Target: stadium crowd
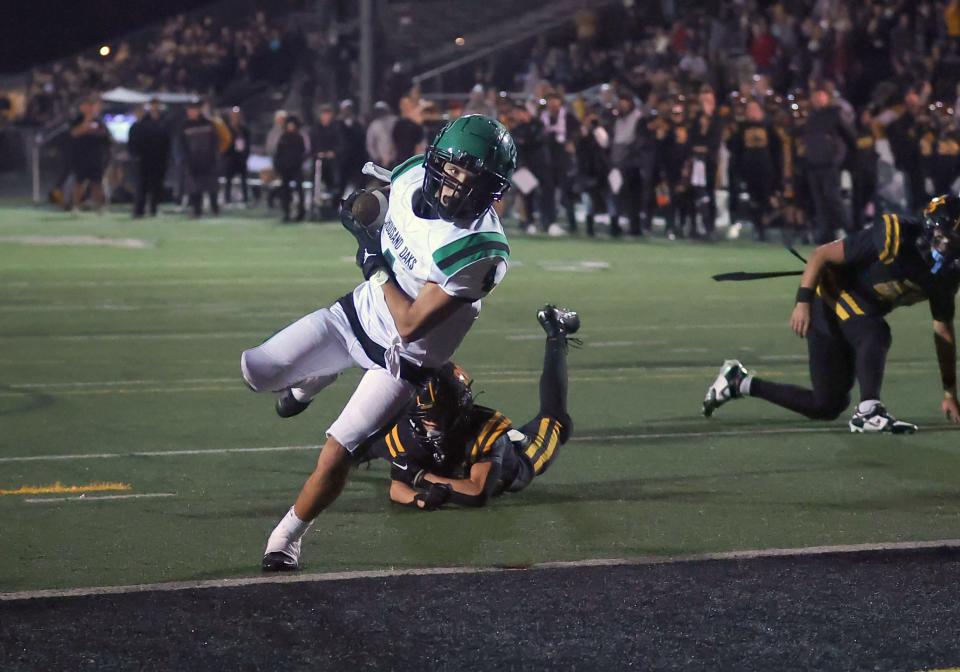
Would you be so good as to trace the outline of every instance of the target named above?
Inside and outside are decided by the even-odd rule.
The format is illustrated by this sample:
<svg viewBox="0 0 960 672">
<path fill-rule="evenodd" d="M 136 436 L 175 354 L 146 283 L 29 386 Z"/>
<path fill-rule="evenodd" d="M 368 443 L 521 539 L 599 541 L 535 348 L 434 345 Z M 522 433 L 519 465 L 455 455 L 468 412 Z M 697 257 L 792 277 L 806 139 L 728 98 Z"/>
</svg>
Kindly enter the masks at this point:
<svg viewBox="0 0 960 672">
<path fill-rule="evenodd" d="M 669 237 L 714 237 L 717 220 L 751 222 L 754 236 L 762 240 L 772 226 L 792 237 L 828 240 L 839 227 L 851 232 L 868 224 L 877 209 L 915 210 L 932 195 L 951 190 L 960 172 L 960 129 L 956 117 L 960 76 L 960 0 L 905 2 L 899 0 L 720 3 L 719 12 L 701 8 L 680 13 L 670 0 L 579 13 L 562 43 L 552 44 L 546 37 L 464 68 L 460 76 L 477 83 L 462 99 L 433 100 L 415 85 L 376 104 L 369 118 L 359 118 L 350 99 L 332 103 L 341 91 L 333 84 L 312 89 L 294 114 L 279 111 L 265 138 L 242 123 L 240 112 L 209 108 L 203 117 L 217 132 L 217 143 L 207 143 L 214 178 L 227 178 L 222 201 L 231 200 L 233 177 L 241 180 L 241 199 L 248 200 L 245 164 L 252 148 L 272 160 L 257 178 L 275 187 L 263 189 L 271 206 L 279 197 L 286 220 L 304 217 L 303 180 L 319 177 L 320 188 L 334 200 L 362 181 L 359 170 L 367 159 L 389 168 L 420 149 L 445 121 L 464 114 L 481 113 L 500 118 L 515 134 L 521 169 L 507 206 L 527 232 L 561 235 L 583 228 L 592 236 L 602 221 L 612 235 L 649 233 L 661 219 Z M 195 25 L 178 16 L 163 26 L 150 49 L 136 55 L 122 44 L 107 65 L 78 58 L 75 67 L 36 72 L 28 109 L 38 119 L 86 92 L 134 80 L 143 88 L 207 90 L 214 96 L 239 78 L 275 79 L 288 73 L 305 38 L 281 30 L 260 12 L 246 24 L 228 28 L 207 18 Z M 184 166 L 189 153 L 179 112 L 164 119 L 174 166 Z M 175 193 L 190 197 L 183 176 L 190 171 L 179 169 Z M 396 91 L 397 76 L 392 76 L 382 92 Z"/>
<path fill-rule="evenodd" d="M 25 118 L 34 123 L 45 123 L 68 111 L 94 91 L 105 91 L 119 86 L 144 91 L 199 91 L 222 94 L 253 80 L 276 84 L 283 83 L 303 49 L 303 34 L 287 29 L 265 12 L 259 11 L 239 23 L 227 23 L 208 15 L 192 20 L 181 14 L 169 19 L 156 29 L 120 42 L 101 56 L 81 54 L 31 72 Z"/>
</svg>

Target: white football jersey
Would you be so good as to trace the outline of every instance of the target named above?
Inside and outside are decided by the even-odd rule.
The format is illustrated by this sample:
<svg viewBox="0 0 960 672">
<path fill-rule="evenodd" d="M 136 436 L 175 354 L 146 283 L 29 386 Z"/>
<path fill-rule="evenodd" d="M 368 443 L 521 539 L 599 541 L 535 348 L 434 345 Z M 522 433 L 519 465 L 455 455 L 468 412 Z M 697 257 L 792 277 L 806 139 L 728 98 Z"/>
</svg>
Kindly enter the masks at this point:
<svg viewBox="0 0 960 672">
<path fill-rule="evenodd" d="M 499 219 L 492 207 L 478 220 L 450 222 L 440 219 L 422 219 L 413 213 L 413 196 L 422 185 L 425 171 L 421 154 L 408 160 L 392 171 L 389 204 L 381 235 L 383 255 L 391 268 L 398 284 L 409 297 L 415 299 L 427 282 L 434 282 L 450 295 L 473 300 L 464 303 L 451 315 L 418 340 L 406 343 L 401 340 L 380 287 L 366 282 L 354 289 L 354 300 L 361 323 L 368 336 L 387 349 L 387 368 L 394 374 L 399 367 L 399 355 L 425 367 L 438 367 L 450 359 L 479 314 L 481 299 L 501 282 L 508 268 L 509 248 Z"/>
</svg>

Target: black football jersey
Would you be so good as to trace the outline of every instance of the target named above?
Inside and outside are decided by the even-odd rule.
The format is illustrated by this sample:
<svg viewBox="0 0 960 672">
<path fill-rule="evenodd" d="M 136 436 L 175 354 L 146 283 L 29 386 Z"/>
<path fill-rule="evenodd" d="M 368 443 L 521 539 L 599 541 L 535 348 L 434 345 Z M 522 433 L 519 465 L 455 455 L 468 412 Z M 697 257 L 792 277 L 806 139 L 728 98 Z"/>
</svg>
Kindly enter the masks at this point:
<svg viewBox="0 0 960 672">
<path fill-rule="evenodd" d="M 934 275 L 920 251 L 922 224 L 918 219 L 902 218 L 895 214 L 885 214 L 873 228 L 855 233 L 844 240 L 844 265 L 827 267 L 822 276 L 816 292 L 842 321 L 855 316 L 883 316 L 898 306 L 909 305 L 929 299 L 932 317 L 938 321 L 951 322 L 954 316 L 954 299 L 960 280 L 957 274 L 943 271 Z"/>
<path fill-rule="evenodd" d="M 512 428 L 511 421 L 499 411 L 481 406 L 473 406 L 465 423 L 460 424 L 457 430 L 448 434 L 443 443 L 436 452 L 429 443 L 421 441 L 414 431 L 409 416 L 405 415 L 372 447 L 373 454 L 392 462 L 391 475 L 395 480 L 407 480 L 410 473 L 414 474 L 422 469 L 448 477 L 463 477 L 462 471 L 477 463 L 493 458 L 494 444 Z"/>
</svg>

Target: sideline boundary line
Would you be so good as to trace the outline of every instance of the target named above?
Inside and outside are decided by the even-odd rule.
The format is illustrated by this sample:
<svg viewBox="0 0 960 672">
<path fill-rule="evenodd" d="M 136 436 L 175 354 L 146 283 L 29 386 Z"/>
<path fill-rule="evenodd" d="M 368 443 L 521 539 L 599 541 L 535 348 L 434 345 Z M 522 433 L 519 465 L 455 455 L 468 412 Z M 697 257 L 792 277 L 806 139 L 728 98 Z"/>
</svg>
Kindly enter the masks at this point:
<svg viewBox="0 0 960 672">
<path fill-rule="evenodd" d="M 470 575 L 475 574 L 571 568 L 659 565 L 712 561 L 748 560 L 790 557 L 796 558 L 876 552 L 930 550 L 960 550 L 960 538 L 914 542 L 870 543 L 860 544 L 767 549 L 667 556 L 641 556 L 633 558 L 594 559 L 535 563 L 528 566 L 514 567 L 491 566 L 487 567 L 450 567 L 395 569 L 294 574 L 278 574 L 230 579 L 219 579 L 65 589 L 53 589 L 0 593 L 0 602 L 47 598 L 99 596 L 151 592 L 172 592 L 197 589 L 234 588 L 254 585 L 340 581 L 374 578 L 390 578 L 406 576 Z"/>
</svg>

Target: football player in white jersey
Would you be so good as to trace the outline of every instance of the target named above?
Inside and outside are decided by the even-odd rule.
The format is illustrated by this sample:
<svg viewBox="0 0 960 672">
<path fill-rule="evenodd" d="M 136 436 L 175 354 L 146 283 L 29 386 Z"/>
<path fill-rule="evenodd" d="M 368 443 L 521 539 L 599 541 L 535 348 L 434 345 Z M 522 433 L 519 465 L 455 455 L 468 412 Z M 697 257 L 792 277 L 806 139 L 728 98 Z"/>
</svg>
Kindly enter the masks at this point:
<svg viewBox="0 0 960 672">
<path fill-rule="evenodd" d="M 298 570 L 302 537 L 316 516 L 337 498 L 346 482 L 354 449 L 404 411 L 419 384 L 451 358 L 480 312 L 480 300 L 502 281 L 508 267 L 509 247 L 493 205 L 507 191 L 516 163 L 516 148 L 505 126 L 482 115 L 468 115 L 446 125 L 424 155 L 412 157 L 392 171 L 388 208 L 380 226 L 358 220 L 353 197 L 346 202 L 340 218 L 358 242 L 357 260 L 366 281 L 332 305 L 303 317 L 258 346 L 242 353 L 241 368 L 247 384 L 255 391 L 279 392 L 276 411 L 285 418 L 303 411 L 318 392 L 333 382 L 341 371 L 356 365 L 366 370 L 351 399 L 326 433 L 326 441 L 313 472 L 306 480 L 295 503 L 270 534 L 262 563 L 264 571 Z"/>
</svg>

